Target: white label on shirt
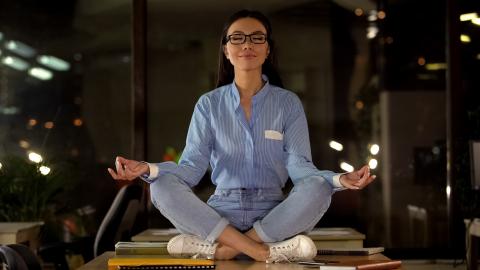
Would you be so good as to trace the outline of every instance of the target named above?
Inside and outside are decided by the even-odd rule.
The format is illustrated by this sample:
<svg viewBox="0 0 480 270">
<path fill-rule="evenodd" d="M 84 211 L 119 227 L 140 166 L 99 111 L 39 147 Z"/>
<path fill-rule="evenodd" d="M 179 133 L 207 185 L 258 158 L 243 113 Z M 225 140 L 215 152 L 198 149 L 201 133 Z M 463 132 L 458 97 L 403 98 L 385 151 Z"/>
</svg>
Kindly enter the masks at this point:
<svg viewBox="0 0 480 270">
<path fill-rule="evenodd" d="M 283 134 L 277 131 L 273 130 L 265 130 L 265 137 L 266 139 L 279 140 L 283 140 Z"/>
</svg>

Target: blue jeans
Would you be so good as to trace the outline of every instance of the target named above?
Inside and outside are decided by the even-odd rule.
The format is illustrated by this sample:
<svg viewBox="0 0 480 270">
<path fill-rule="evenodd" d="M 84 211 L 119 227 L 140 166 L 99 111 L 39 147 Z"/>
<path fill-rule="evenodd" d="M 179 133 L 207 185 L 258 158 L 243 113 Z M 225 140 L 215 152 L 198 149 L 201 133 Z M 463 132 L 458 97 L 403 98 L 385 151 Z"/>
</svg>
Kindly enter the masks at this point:
<svg viewBox="0 0 480 270">
<path fill-rule="evenodd" d="M 247 231 L 253 227 L 260 238 L 265 242 L 278 242 L 302 233 L 312 230 L 329 207 L 333 190 L 329 183 L 319 176 L 315 176 L 298 181 L 285 199 L 281 189 L 216 189 L 215 193 L 210 197 L 207 203 L 200 200 L 186 183 L 175 175 L 167 174 L 160 177 L 150 185 L 151 199 L 156 208 L 182 233 L 196 235 L 213 244 L 229 223 L 241 231 Z"/>
</svg>

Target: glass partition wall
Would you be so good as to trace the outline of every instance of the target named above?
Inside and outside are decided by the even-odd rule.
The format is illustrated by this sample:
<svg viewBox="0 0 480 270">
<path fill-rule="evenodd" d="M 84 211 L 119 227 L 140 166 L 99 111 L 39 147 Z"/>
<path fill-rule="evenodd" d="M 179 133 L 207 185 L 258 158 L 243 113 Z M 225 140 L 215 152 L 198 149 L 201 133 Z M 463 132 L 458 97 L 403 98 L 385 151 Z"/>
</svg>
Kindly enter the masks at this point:
<svg viewBox="0 0 480 270">
<path fill-rule="evenodd" d="M 30 192 L 27 196 L 34 197 L 52 195 L 48 199 L 50 203 L 54 202 L 51 217 L 59 227 L 54 233 L 65 240 L 94 233 L 115 195 L 117 185 L 109 176 L 105 168 L 112 165 L 116 154 L 129 156 L 132 125 L 130 99 L 131 79 L 130 54 L 131 24 L 130 20 L 131 8 L 129 1 L 48 1 L 40 2 L 21 0 L 17 1 L 2 1 L 0 12 L 0 165 L 0 175 L 16 173 L 12 182 L 2 182 L 0 220 L 5 221 L 12 220 L 4 211 L 12 200 L 8 200 L 8 189 Z M 59 179 L 55 186 L 40 186 L 33 190 L 36 173 Z M 24 162 L 35 165 L 38 170 L 22 174 L 19 168 Z M 22 181 L 32 181 L 23 189 L 19 189 Z M 49 188 L 59 193 L 50 194 Z M 31 217 L 23 216 L 25 222 Z M 8 162 L 13 158 L 17 163 Z M 26 201 L 32 203 L 34 199 Z"/>
</svg>

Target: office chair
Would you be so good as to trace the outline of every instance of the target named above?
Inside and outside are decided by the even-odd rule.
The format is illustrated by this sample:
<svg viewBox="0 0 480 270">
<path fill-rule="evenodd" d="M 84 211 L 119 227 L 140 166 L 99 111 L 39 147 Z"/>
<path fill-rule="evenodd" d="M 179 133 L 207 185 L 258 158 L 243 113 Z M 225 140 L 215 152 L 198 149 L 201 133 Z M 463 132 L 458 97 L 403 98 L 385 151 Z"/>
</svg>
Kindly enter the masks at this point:
<svg viewBox="0 0 480 270">
<path fill-rule="evenodd" d="M 6 246 L 0 246 L 0 262 L 9 270 L 41 270 L 40 264 L 35 254 L 26 246 L 19 244 L 11 244 Z"/>
<path fill-rule="evenodd" d="M 55 243 L 43 246 L 38 251 L 42 259 L 46 262 L 54 263 L 56 270 L 69 270 L 65 255 L 68 251 L 78 254 L 82 254 L 84 261 L 88 261 L 101 254 L 106 251 L 113 251 L 117 241 L 130 241 L 131 236 L 139 232 L 144 228 L 137 226 L 137 231 L 133 231 L 135 223 L 137 220 L 137 215 L 143 208 L 142 199 L 143 187 L 138 184 L 132 183 L 122 187 L 117 193 L 110 207 L 102 221 L 94 239 L 90 237 L 80 239 L 72 243 Z M 93 246 L 93 254 L 87 250 L 92 250 Z"/>
<path fill-rule="evenodd" d="M 121 188 L 117 194 L 112 204 L 102 222 L 97 232 L 94 243 L 94 258 L 106 251 L 112 251 L 116 242 L 121 241 L 129 241 L 132 234 L 132 228 L 136 219 L 137 214 L 142 207 L 141 202 L 143 189 L 141 185 L 135 184 L 129 184 Z"/>
</svg>

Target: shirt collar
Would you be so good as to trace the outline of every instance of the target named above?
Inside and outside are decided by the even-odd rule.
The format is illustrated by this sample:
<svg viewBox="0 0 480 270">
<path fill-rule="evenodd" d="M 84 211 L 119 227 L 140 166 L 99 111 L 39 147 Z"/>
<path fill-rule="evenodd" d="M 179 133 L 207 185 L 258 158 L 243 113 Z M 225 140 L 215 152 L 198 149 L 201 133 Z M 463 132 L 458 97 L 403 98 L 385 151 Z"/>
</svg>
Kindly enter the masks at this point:
<svg viewBox="0 0 480 270">
<path fill-rule="evenodd" d="M 252 104 L 255 105 L 262 102 L 265 98 L 269 91 L 270 87 L 269 81 L 267 76 L 263 74 L 262 73 L 262 78 L 265 82 L 264 86 L 252 97 Z M 231 86 L 233 97 L 235 108 L 237 108 L 240 104 L 240 100 L 239 91 L 235 83 L 235 81 L 233 81 L 231 85 Z"/>
</svg>

